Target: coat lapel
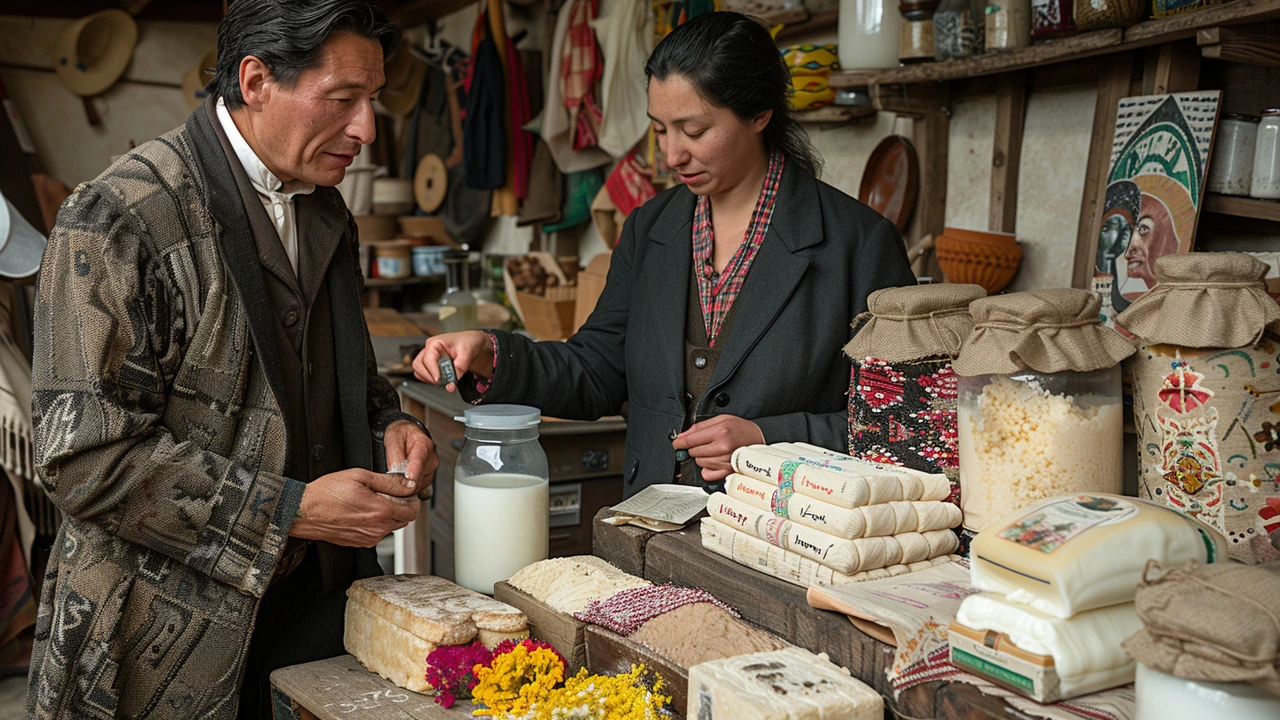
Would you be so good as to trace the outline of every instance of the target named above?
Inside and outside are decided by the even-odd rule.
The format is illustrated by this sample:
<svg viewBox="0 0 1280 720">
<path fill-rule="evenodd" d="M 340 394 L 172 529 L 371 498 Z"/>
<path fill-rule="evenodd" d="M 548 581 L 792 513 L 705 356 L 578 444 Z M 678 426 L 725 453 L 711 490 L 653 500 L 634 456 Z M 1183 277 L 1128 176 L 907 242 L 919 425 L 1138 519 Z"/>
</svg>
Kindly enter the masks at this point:
<svg viewBox="0 0 1280 720">
<path fill-rule="evenodd" d="M 186 123 L 193 154 L 201 169 L 210 212 L 217 224 L 218 243 L 225 269 L 243 306 L 256 353 L 259 357 L 278 407 L 284 408 L 284 382 L 272 325 L 274 317 L 262 274 L 262 267 L 248 217 L 229 162 L 212 123 L 214 104 L 207 100 L 201 111 L 193 112 Z"/>
<path fill-rule="evenodd" d="M 797 287 L 809 265 L 809 260 L 796 252 L 823 241 L 822 220 L 817 200 L 817 181 L 792 161 L 785 166 L 769 228 L 752 263 L 742 289 L 734 302 L 735 320 L 724 343 L 707 395 L 727 381 L 773 323 Z"/>
<path fill-rule="evenodd" d="M 294 196 L 299 246 L 299 270 L 297 279 L 308 305 L 313 305 L 319 288 L 339 245 L 347 225 L 345 221 L 346 211 L 336 204 L 335 192 L 318 187 L 312 194 Z"/>
<path fill-rule="evenodd" d="M 650 230 L 650 238 L 654 244 L 646 261 L 646 314 L 650 321 L 655 342 L 652 349 L 663 359 L 670 380 L 669 397 L 683 405 L 685 393 L 685 371 L 684 360 L 686 307 L 690 283 L 690 268 L 692 261 L 692 223 L 696 197 L 686 190 L 677 195 Z"/>
</svg>

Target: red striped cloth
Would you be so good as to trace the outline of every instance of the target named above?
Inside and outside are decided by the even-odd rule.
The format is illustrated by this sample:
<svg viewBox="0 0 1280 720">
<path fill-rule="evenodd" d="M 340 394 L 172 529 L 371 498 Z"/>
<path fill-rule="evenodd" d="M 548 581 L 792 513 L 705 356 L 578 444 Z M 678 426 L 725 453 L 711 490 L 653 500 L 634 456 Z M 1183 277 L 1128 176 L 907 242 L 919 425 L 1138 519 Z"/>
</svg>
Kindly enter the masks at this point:
<svg viewBox="0 0 1280 720">
<path fill-rule="evenodd" d="M 592 25 L 598 10 L 598 0 L 570 0 L 574 3 L 562 52 L 561 78 L 563 99 L 573 125 L 573 148 L 577 150 L 598 145 L 597 132 L 603 116 L 594 95 L 594 89 L 603 72 L 603 62 Z"/>
<path fill-rule="evenodd" d="M 709 195 L 698 197 L 693 226 L 693 257 L 699 288 L 699 295 L 709 346 L 714 347 L 716 338 L 731 307 L 743 285 L 753 260 L 767 233 L 785 163 L 784 154 L 775 151 L 770 157 L 764 183 L 749 225 L 742 243 L 721 274 L 715 274 L 713 261 L 715 240 Z"/>
</svg>

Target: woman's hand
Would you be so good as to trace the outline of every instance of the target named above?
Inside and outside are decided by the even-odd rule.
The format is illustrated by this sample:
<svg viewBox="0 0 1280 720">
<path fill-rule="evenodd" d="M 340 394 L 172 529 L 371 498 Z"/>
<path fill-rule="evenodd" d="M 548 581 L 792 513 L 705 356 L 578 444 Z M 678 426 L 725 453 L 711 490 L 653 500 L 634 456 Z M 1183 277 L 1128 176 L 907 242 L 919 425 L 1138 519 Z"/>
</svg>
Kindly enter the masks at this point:
<svg viewBox="0 0 1280 720">
<path fill-rule="evenodd" d="M 434 385 L 438 384 L 440 372 L 437 362 L 440 358 L 448 356 L 452 361 L 458 378 L 469 372 L 478 377 L 485 379 L 492 377 L 494 362 L 494 348 L 488 334 L 479 330 L 445 334 L 429 338 L 413 363 L 414 374 L 420 381 Z M 448 392 L 456 392 L 456 383 L 450 383 L 445 387 Z"/>
<path fill-rule="evenodd" d="M 705 482 L 718 482 L 732 473 L 731 460 L 733 452 L 744 446 L 764 443 L 765 439 L 759 427 L 751 421 L 733 415 L 719 415 L 694 425 L 676 437 L 672 444 L 676 450 L 688 450 L 689 454 L 703 470 L 702 477 Z"/>
</svg>

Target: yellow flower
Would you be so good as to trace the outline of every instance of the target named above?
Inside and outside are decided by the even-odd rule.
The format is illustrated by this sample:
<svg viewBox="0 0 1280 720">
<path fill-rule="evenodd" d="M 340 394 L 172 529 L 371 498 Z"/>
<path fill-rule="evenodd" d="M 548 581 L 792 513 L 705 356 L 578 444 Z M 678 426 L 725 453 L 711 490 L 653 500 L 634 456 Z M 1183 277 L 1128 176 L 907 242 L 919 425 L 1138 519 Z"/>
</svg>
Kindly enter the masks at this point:
<svg viewBox="0 0 1280 720">
<path fill-rule="evenodd" d="M 651 690 L 645 684 L 645 666 L 633 666 L 630 672 L 615 676 L 590 675 L 585 668 L 566 681 L 563 687 L 553 691 L 542 701 L 534 704 L 525 720 L 656 720 L 661 716 L 661 710 L 672 698 L 661 694 L 665 682 L 657 674 Z"/>
<path fill-rule="evenodd" d="M 526 714 L 533 705 L 547 696 L 564 679 L 565 667 L 558 655 L 550 649 L 539 648 L 530 652 L 525 645 L 519 644 L 511 651 L 496 657 L 489 667 L 475 666 L 475 676 L 478 682 L 471 694 L 473 703 L 485 706 L 473 712 L 473 716 L 499 719 Z"/>
</svg>

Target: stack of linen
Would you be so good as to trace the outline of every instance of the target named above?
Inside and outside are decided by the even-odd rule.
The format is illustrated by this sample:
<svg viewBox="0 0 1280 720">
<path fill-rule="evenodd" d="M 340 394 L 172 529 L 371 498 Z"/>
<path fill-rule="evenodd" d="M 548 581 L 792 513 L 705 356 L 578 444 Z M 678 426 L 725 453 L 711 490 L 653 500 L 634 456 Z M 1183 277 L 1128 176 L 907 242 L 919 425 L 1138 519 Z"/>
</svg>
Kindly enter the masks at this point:
<svg viewBox="0 0 1280 720">
<path fill-rule="evenodd" d="M 950 529 L 962 523 L 961 509 L 946 501 L 952 487 L 945 475 L 868 462 L 804 443 L 747 446 L 736 451 L 732 461 L 735 472 L 726 482 L 726 492 L 712 494 L 707 505 L 710 517 L 702 522 L 703 546 L 742 564 L 799 585 L 843 583 L 900 574 L 942 562 L 958 548 L 958 538 Z"/>
</svg>

